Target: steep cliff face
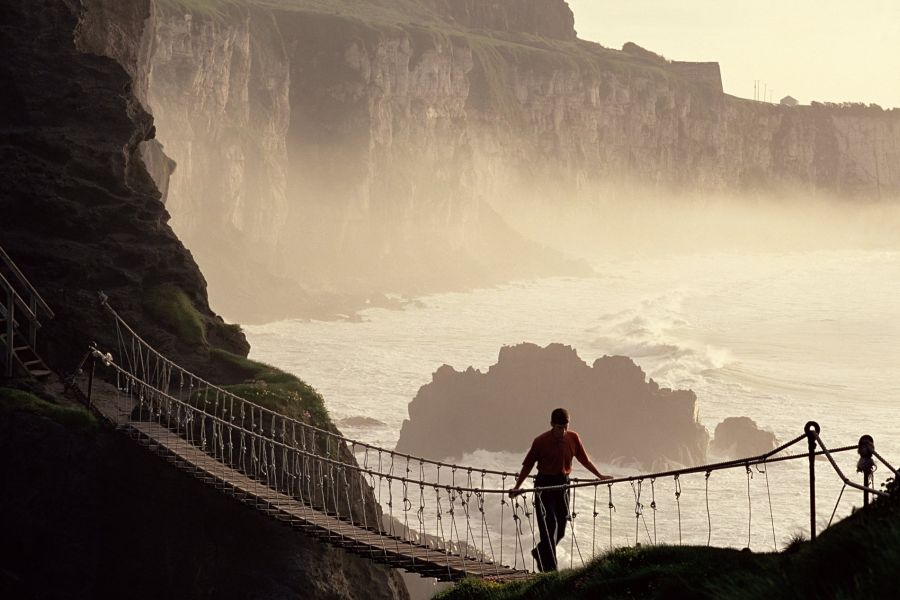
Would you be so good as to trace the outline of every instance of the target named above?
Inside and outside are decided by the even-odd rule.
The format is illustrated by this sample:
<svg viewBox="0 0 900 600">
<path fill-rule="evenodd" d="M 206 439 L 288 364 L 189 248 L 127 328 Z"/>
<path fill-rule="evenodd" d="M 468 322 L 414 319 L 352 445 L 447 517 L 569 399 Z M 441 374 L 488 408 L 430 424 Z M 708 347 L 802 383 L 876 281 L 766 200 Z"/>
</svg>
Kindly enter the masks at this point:
<svg viewBox="0 0 900 600">
<path fill-rule="evenodd" d="M 543 348 L 527 343 L 501 349 L 497 363 L 484 374 L 471 368 L 459 373 L 445 364 L 435 372 L 431 383 L 422 386 L 409 407 L 409 419 L 404 421 L 397 447 L 398 452 L 454 457 L 480 449 L 492 451 L 522 451 L 527 449 L 528 441 L 548 426 L 551 411 L 559 405 L 571 411 L 573 429 L 579 432 L 589 453 L 596 461 L 636 463 L 649 470 L 672 464 L 701 464 L 705 458 L 710 434 L 697 420 L 697 399 L 692 391 L 662 389 L 628 358 L 604 356 L 588 366 L 571 347 L 555 343 Z M 534 431 L 527 433 L 509 426 L 511 413 L 517 422 L 530 424 Z"/>
<path fill-rule="evenodd" d="M 214 304 L 241 318 L 265 318 L 303 310 L 315 301 L 303 291 L 368 293 L 381 290 L 415 293 L 573 269 L 572 265 L 530 242 L 517 228 L 522 214 L 597 205 L 598 196 L 624 204 L 640 193 L 801 193 L 891 200 L 900 196 L 900 112 L 776 106 L 724 96 L 717 64 L 672 62 L 631 45 L 622 53 L 575 39 L 570 8 L 563 1 L 375 0 L 323 4 L 311 1 L 221 3 L 215 11 L 198 11 L 177 0 L 145 0 L 145 11 L 125 10 L 110 0 L 91 0 L 84 37 L 92 51 L 116 57 L 133 74 L 138 95 L 156 118 L 158 137 L 175 164 L 167 197 L 175 227 L 193 250 L 212 283 Z M 273 292 L 249 309 L 240 305 L 251 291 L 276 281 L 290 293 Z"/>
<path fill-rule="evenodd" d="M 167 224 L 169 216 L 145 164 L 156 159 L 159 172 L 167 172 L 167 159 L 152 146 L 154 123 L 135 96 L 131 76 L 113 59 L 83 52 L 75 42 L 87 39 L 79 0 L 25 0 L 0 4 L 1 108 L 9 118 L 0 123 L 0 243 L 57 314 L 39 330 L 39 351 L 57 373 L 69 374 L 94 340 L 103 350 L 117 350 L 116 324 L 97 304 L 97 290 L 106 291 L 111 303 L 149 342 L 195 372 L 219 381 L 223 371 L 231 371 L 230 380 L 241 379 L 234 369 L 211 360 L 217 349 L 246 357 L 248 344 L 238 328 L 228 325 L 208 307 L 205 280 L 192 257 Z M 14 597 L 107 597 L 124 592 L 133 597 L 335 598 L 408 597 L 397 573 L 285 530 L 188 479 L 111 431 L 74 432 L 13 410 L 0 414 L 0 471 L 17 492 L 8 494 L 2 503 L 4 540 L 0 587 L 12 579 L 25 592 Z M 107 15 L 108 46 L 128 56 L 134 23 L 142 26 L 148 4 L 118 3 Z M 187 339 L 174 317 L 188 316 L 197 339 Z"/>
<path fill-rule="evenodd" d="M 0 243 L 57 313 L 41 330 L 42 353 L 50 366 L 63 373 L 71 371 L 92 340 L 109 351 L 116 347 L 116 330 L 98 305 L 97 290 L 104 290 L 113 305 L 154 343 L 169 349 L 176 358 L 198 368 L 208 356 L 209 346 L 186 348 L 176 343 L 178 334 L 152 314 L 146 303 L 148 295 L 164 283 L 178 289 L 192 306 L 209 345 L 244 355 L 249 347 L 237 328 L 229 327 L 208 306 L 205 280 L 187 250 L 167 225 L 168 215 L 140 157 L 139 145 L 154 136 L 152 119 L 131 92 L 131 80 L 113 60 L 81 53 L 72 42 L 81 5 L 77 2 L 5 3 L 3 5 L 3 78 L 5 114 L 10 116 L 0 127 L 0 219 Z"/>
</svg>

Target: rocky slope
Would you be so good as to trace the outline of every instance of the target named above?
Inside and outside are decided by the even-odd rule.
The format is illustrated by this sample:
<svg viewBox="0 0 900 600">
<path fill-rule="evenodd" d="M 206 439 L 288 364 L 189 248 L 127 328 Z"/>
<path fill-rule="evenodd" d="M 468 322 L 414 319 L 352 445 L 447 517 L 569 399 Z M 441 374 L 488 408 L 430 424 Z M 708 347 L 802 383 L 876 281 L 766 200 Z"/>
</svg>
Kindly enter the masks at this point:
<svg viewBox="0 0 900 600">
<path fill-rule="evenodd" d="M 888 199 L 900 196 L 900 113 L 877 109 L 787 108 L 733 98 L 722 93 L 718 64 L 670 62 L 644 50 L 614 51 L 576 39 L 571 12 L 563 0 L 507 0 L 491 3 L 457 0 L 220 2 L 198 5 L 180 0 L 138 0 L 126 8 L 111 0 L 91 0 L 81 34 L 85 48 L 117 58 L 134 77 L 137 95 L 155 116 L 164 152 L 176 162 L 167 199 L 176 228 L 194 251 L 212 283 L 215 305 L 244 320 L 314 310 L 319 291 L 367 294 L 379 289 L 414 293 L 578 268 L 531 242 L 517 230 L 523 214 L 551 215 L 609 200 L 622 204 L 646 192 L 815 194 Z M 285 288 L 247 305 L 253 289 L 276 280 Z M 540 238 L 540 225 L 527 233 Z"/>
<path fill-rule="evenodd" d="M 533 438 L 549 428 L 550 411 L 561 405 L 570 411 L 573 429 L 580 434 L 587 450 L 595 461 L 634 463 L 649 471 L 671 464 L 701 464 L 705 458 L 710 435 L 697 419 L 697 399 L 692 391 L 662 389 L 627 357 L 605 356 L 588 366 L 569 345 L 551 344 L 544 348 L 526 343 L 501 349 L 498 362 L 485 373 L 470 368 L 460 373 L 445 364 L 434 373 L 432 382 L 423 386 L 409 406 L 409 419 L 404 421 L 396 451 L 420 455 L 455 457 L 477 450 L 525 452 Z"/>
<path fill-rule="evenodd" d="M 113 306 L 151 343 L 200 374 L 219 380 L 236 377 L 210 358 L 214 348 L 245 357 L 249 348 L 238 327 L 228 325 L 208 307 L 205 280 L 192 257 L 167 224 L 169 217 L 145 165 L 166 166 L 164 157 L 141 156 L 141 145 L 154 137 L 154 123 L 135 96 L 131 77 L 112 59 L 82 52 L 74 43 L 83 5 L 75 0 L 25 0 L 0 4 L 1 106 L 5 117 L 0 126 L 0 243 L 57 313 L 40 331 L 38 348 L 55 372 L 68 374 L 94 340 L 104 349 L 116 350 L 114 321 L 97 306 L 97 290 L 106 291 Z M 18 590 L 3 597 L 92 598 L 126 594 L 134 597 L 335 598 L 366 597 L 405 598 L 406 590 L 396 573 L 288 532 L 194 482 L 107 430 L 73 431 L 36 415 L 3 409 L 0 413 L 0 467 L 8 492 L 2 501 L 3 559 L 0 581 Z M 187 340 L 174 312 L 190 316 L 197 339 Z M 119 7 L 125 14 L 137 5 L 123 2 Z"/>
</svg>

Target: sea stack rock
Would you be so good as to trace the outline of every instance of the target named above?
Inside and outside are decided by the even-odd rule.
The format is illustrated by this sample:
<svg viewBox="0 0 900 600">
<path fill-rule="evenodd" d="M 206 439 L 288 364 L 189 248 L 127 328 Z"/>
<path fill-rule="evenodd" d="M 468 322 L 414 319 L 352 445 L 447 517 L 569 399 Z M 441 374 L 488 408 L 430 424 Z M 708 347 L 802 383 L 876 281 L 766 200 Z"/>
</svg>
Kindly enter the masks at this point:
<svg viewBox="0 0 900 600">
<path fill-rule="evenodd" d="M 571 428 L 580 434 L 594 461 L 636 463 L 645 469 L 671 464 L 697 464 L 705 459 L 710 434 L 697 420 L 697 399 L 692 391 L 661 388 L 630 359 L 622 356 L 604 356 L 588 366 L 571 346 L 551 344 L 544 348 L 531 343 L 502 347 L 497 363 L 483 373 L 472 368 L 459 372 L 445 364 L 434 373 L 432 382 L 423 386 L 409 406 L 409 419 L 404 421 L 397 447 L 397 451 L 435 458 L 454 457 L 479 449 L 491 451 L 526 451 L 534 437 L 548 429 L 550 412 L 557 407 L 567 407 L 572 417 Z"/>
<path fill-rule="evenodd" d="M 710 446 L 710 452 L 718 456 L 731 459 L 760 455 L 769 451 L 776 447 L 777 443 L 775 435 L 771 432 L 760 429 L 755 421 L 748 417 L 728 417 L 716 426 L 714 438 Z"/>
</svg>

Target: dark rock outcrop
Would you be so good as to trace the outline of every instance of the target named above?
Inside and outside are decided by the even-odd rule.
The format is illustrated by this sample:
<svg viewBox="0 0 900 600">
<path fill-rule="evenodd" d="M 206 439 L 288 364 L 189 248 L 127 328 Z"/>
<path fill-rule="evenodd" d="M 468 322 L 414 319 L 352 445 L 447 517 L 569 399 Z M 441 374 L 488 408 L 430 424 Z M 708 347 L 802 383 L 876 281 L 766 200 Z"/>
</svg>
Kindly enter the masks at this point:
<svg viewBox="0 0 900 600">
<path fill-rule="evenodd" d="M 755 421 L 748 417 L 728 417 L 716 426 L 713 439 L 710 445 L 710 452 L 717 456 L 730 459 L 756 456 L 767 452 L 777 447 L 777 441 L 774 433 L 760 429 Z"/>
<path fill-rule="evenodd" d="M 435 457 L 454 457 L 479 449 L 494 451 L 524 451 L 536 435 L 548 429 L 550 412 L 558 406 L 569 408 L 572 418 L 572 429 L 578 432 L 594 460 L 636 462 L 647 469 L 669 464 L 697 464 L 705 459 L 709 434 L 697 420 L 697 401 L 693 391 L 662 389 L 628 358 L 620 356 L 604 356 L 588 366 L 569 345 L 551 344 L 545 348 L 528 343 L 501 348 L 498 361 L 484 373 L 471 368 L 459 373 L 445 364 L 434 373 L 432 382 L 421 387 L 416 397 L 409 405 L 409 419 L 404 421 L 397 447 L 400 452 Z"/>
<path fill-rule="evenodd" d="M 4 59 L 0 68 L 6 117 L 0 126 L 0 243 L 57 314 L 41 331 L 42 352 L 49 365 L 62 373 L 74 367 L 92 340 L 108 351 L 116 348 L 116 331 L 110 318 L 98 308 L 97 292 L 102 289 L 119 312 L 141 329 L 143 335 L 179 360 L 202 371 L 209 347 L 186 348 L 177 342 L 177 332 L 169 330 L 146 310 L 145 296 L 155 287 L 166 283 L 183 291 L 201 318 L 209 345 L 246 356 L 249 346 L 241 333 L 210 311 L 206 294 L 206 283 L 191 255 L 167 225 L 169 216 L 139 154 L 139 145 L 155 135 L 152 119 L 132 93 L 130 78 L 114 60 L 80 52 L 72 41 L 80 9 L 79 2 L 4 2 L 0 38 Z"/>
</svg>

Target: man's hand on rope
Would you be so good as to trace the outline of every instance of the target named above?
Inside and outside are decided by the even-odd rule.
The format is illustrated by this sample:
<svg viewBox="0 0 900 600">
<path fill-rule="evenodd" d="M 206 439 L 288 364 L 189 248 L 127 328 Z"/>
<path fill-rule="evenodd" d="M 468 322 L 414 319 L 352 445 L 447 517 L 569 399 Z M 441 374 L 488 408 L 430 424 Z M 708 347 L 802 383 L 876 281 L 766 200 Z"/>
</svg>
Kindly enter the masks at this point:
<svg viewBox="0 0 900 600">
<path fill-rule="evenodd" d="M 614 479 L 616 477 L 609 475 L 600 475 L 597 479 L 600 481 L 605 481 Z"/>
<path fill-rule="evenodd" d="M 525 493 L 525 491 L 517 488 L 513 489 L 511 489 L 508 493 L 508 495 L 511 499 L 516 497 Z"/>
</svg>

